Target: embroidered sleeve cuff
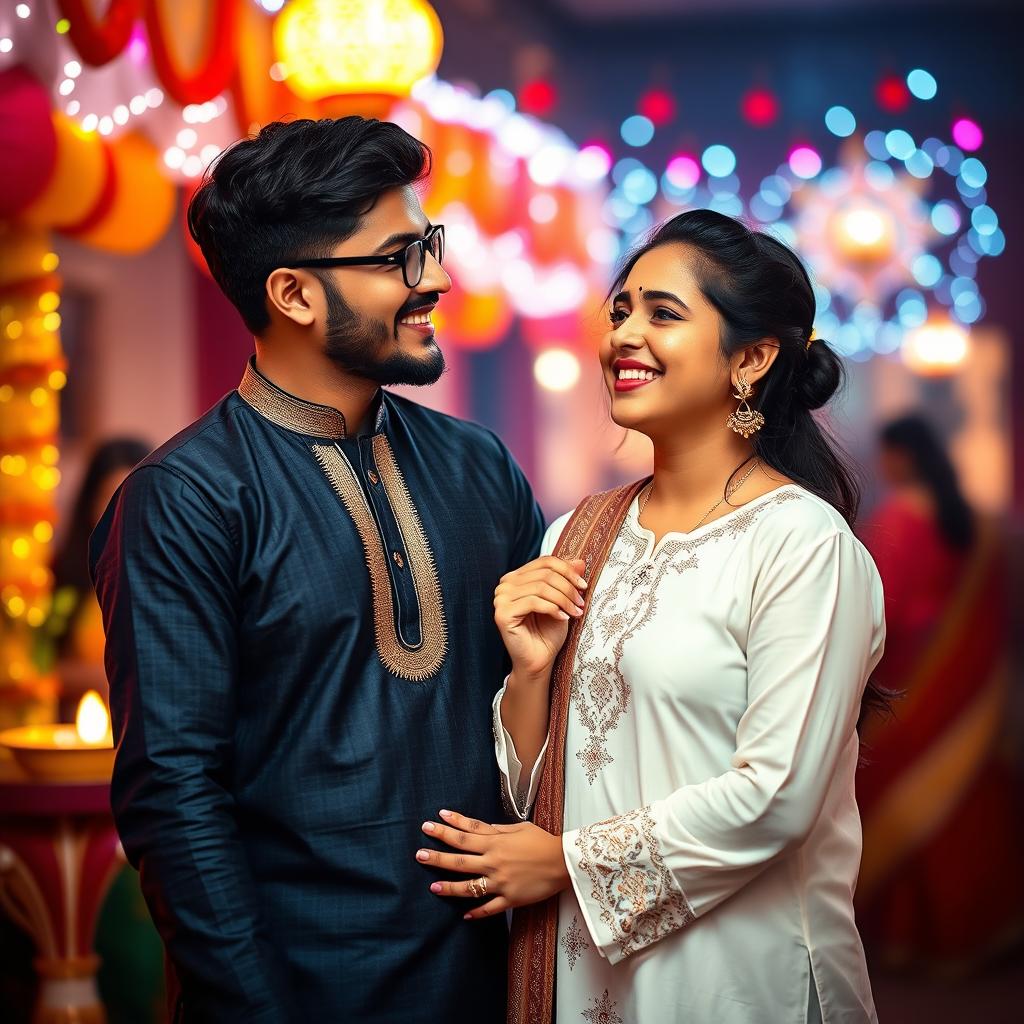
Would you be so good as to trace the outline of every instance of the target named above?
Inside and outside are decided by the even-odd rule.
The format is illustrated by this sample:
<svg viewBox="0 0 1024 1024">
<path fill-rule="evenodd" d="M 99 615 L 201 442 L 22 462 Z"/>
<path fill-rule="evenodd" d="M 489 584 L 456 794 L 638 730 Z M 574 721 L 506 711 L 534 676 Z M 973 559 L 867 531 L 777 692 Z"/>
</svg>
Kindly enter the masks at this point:
<svg viewBox="0 0 1024 1024">
<path fill-rule="evenodd" d="M 613 964 L 690 924 L 696 918 L 687 898 L 666 866 L 659 850 L 655 804 L 602 822 L 562 834 L 563 851 L 568 871 L 587 927 L 598 951 Z"/>
<path fill-rule="evenodd" d="M 508 680 L 506 676 L 505 684 L 495 696 L 492 708 L 496 760 L 501 774 L 502 796 L 508 814 L 523 820 L 527 819 L 538 790 L 542 767 L 548 743 L 546 738 L 527 781 L 523 779 L 523 767 L 517 756 L 512 738 L 504 728 L 501 717 L 501 702 Z"/>
</svg>

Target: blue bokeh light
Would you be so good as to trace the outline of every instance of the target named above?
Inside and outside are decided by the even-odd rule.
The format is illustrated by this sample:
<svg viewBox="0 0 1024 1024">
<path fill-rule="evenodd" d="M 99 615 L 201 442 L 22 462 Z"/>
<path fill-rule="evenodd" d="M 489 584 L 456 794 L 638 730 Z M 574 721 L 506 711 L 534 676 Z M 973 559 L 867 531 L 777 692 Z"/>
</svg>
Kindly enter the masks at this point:
<svg viewBox="0 0 1024 1024">
<path fill-rule="evenodd" d="M 635 147 L 641 147 L 650 143 L 654 135 L 654 124 L 650 119 L 642 115 L 632 115 L 624 120 L 620 127 L 620 133 L 623 140 L 629 145 Z"/>
<path fill-rule="evenodd" d="M 915 152 L 916 145 L 912 136 L 903 129 L 895 129 L 888 132 L 885 137 L 885 146 L 889 155 L 900 160 L 906 160 Z"/>
<path fill-rule="evenodd" d="M 637 169 L 644 169 L 645 165 L 640 161 L 632 157 L 625 157 L 614 164 L 611 174 L 614 184 L 621 185 L 629 173 Z"/>
<path fill-rule="evenodd" d="M 912 272 L 915 279 L 921 286 L 929 288 L 934 286 L 941 279 L 943 271 L 941 263 L 933 254 L 920 254 L 912 263 Z"/>
<path fill-rule="evenodd" d="M 708 174 L 714 177 L 724 178 L 732 174 L 736 167 L 736 156 L 730 148 L 721 144 L 714 144 L 705 149 L 701 158 L 701 162 Z"/>
<path fill-rule="evenodd" d="M 870 156 L 876 160 L 885 160 L 889 158 L 889 153 L 886 147 L 885 138 L 885 133 L 879 130 L 873 130 L 868 132 L 864 139 L 864 145 L 867 152 Z"/>
<path fill-rule="evenodd" d="M 931 210 L 931 220 L 934 228 L 943 235 L 953 235 L 958 231 L 961 225 L 961 217 L 958 207 L 949 200 L 941 200 Z"/>
<path fill-rule="evenodd" d="M 893 169 L 889 164 L 879 160 L 873 160 L 865 166 L 865 177 L 871 187 L 879 191 L 884 191 L 891 187 L 896 179 Z"/>
<path fill-rule="evenodd" d="M 631 202 L 639 206 L 650 202 L 658 192 L 658 181 L 656 177 L 648 168 L 640 166 L 629 171 L 622 182 L 621 187 L 623 195 Z"/>
<path fill-rule="evenodd" d="M 909 89 L 916 98 L 923 100 L 930 100 L 934 98 L 938 90 L 937 82 L 933 75 L 923 69 L 918 68 L 913 70 L 907 75 L 906 82 Z"/>
<path fill-rule="evenodd" d="M 931 158 L 923 150 L 919 149 L 906 159 L 905 164 L 907 171 L 913 176 L 920 179 L 924 179 L 930 177 L 934 168 L 934 164 Z"/>
<path fill-rule="evenodd" d="M 856 118 L 848 108 L 840 105 L 832 106 L 825 114 L 825 125 L 831 133 L 842 138 L 850 136 L 856 130 Z"/>
<path fill-rule="evenodd" d="M 960 167 L 959 176 L 966 186 L 976 189 L 981 188 L 987 180 L 988 175 L 987 170 L 982 162 L 973 156 L 964 160 Z"/>
</svg>

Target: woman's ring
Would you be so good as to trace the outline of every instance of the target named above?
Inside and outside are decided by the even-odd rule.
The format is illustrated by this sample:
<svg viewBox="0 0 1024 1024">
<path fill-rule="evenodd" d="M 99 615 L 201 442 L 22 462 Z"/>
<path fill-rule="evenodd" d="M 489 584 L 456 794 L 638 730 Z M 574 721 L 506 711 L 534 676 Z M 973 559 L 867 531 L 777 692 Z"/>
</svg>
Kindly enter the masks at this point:
<svg viewBox="0 0 1024 1024">
<path fill-rule="evenodd" d="M 482 895 L 487 896 L 487 881 L 485 877 L 481 876 L 477 881 L 480 890 Z"/>
<path fill-rule="evenodd" d="M 468 883 L 468 886 L 473 897 L 477 898 L 481 895 L 474 880 L 470 880 Z"/>
</svg>

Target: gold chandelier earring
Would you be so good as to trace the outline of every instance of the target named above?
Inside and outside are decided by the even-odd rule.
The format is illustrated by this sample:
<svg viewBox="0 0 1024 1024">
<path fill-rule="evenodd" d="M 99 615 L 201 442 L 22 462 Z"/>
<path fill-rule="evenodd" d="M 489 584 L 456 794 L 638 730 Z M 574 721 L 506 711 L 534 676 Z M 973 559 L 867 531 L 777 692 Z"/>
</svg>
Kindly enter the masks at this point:
<svg viewBox="0 0 1024 1024">
<path fill-rule="evenodd" d="M 752 386 L 741 373 L 735 385 L 736 389 L 734 396 L 740 403 L 736 410 L 729 416 L 726 425 L 735 432 L 741 435 L 746 439 L 761 429 L 765 423 L 763 415 L 758 411 L 751 408 L 748 400 L 753 396 L 754 390 Z"/>
</svg>

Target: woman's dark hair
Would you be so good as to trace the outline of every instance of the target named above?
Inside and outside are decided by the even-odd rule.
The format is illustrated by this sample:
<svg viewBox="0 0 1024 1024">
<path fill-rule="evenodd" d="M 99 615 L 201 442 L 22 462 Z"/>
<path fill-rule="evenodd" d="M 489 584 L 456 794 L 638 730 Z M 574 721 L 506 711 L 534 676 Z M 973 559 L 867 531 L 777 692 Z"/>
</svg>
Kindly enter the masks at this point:
<svg viewBox="0 0 1024 1024">
<path fill-rule="evenodd" d="M 929 491 L 935 503 L 938 525 L 943 536 L 951 546 L 961 550 L 967 549 L 973 541 L 975 528 L 973 514 L 961 491 L 955 470 L 936 432 L 924 418 L 918 415 L 908 415 L 889 422 L 881 431 L 879 437 L 885 447 L 901 451 L 908 456 L 917 481 Z"/>
<path fill-rule="evenodd" d="M 808 343 L 813 329 L 815 301 L 810 279 L 799 257 L 780 241 L 712 210 L 693 210 L 679 214 L 657 227 L 625 260 L 608 295 L 619 291 L 639 257 L 657 247 L 675 244 L 688 245 L 696 255 L 694 272 L 703 295 L 722 317 L 721 351 L 725 358 L 767 337 L 779 340 L 779 352 L 771 368 L 758 384 L 750 405 L 765 416 L 765 426 L 751 438 L 755 455 L 768 465 L 833 505 L 851 526 L 856 520 L 861 491 L 848 456 L 811 414 L 829 400 L 845 380 L 842 361 L 823 339 Z"/>
<path fill-rule="evenodd" d="M 695 253 L 694 272 L 703 295 L 722 317 L 721 351 L 725 358 L 765 338 L 778 339 L 779 349 L 774 363 L 759 383 L 750 405 L 765 416 L 765 426 L 752 436 L 753 453 L 766 464 L 831 504 L 852 527 L 860 504 L 860 488 L 849 457 L 812 414 L 826 404 L 845 381 L 843 362 L 823 339 L 811 340 L 816 304 L 810 278 L 799 257 L 781 241 L 712 210 L 685 211 L 660 225 L 624 261 L 608 296 L 619 291 L 639 257 L 657 247 L 676 244 L 686 245 Z M 893 694 L 869 680 L 864 696 L 861 713 L 870 709 L 889 710 Z"/>
<path fill-rule="evenodd" d="M 395 124 L 356 116 L 342 118 L 269 123 L 255 137 L 241 140 L 225 151 L 213 164 L 188 205 L 187 220 L 190 233 L 200 247 L 215 280 L 240 313 L 249 330 L 258 335 L 271 323 L 265 301 L 265 280 L 272 270 L 302 259 L 329 256 L 336 245 L 356 232 L 360 221 L 385 191 L 417 182 L 430 172 L 431 150 Z"/>
<path fill-rule="evenodd" d="M 111 473 L 121 470 L 126 474 L 149 454 L 150 447 L 140 439 L 125 437 L 111 439 L 100 444 L 91 457 L 71 511 L 68 527 L 61 546 L 53 559 L 54 589 L 69 586 L 81 593 L 91 589 L 88 568 L 88 540 L 94 526 L 93 513 L 100 486 Z"/>
</svg>

